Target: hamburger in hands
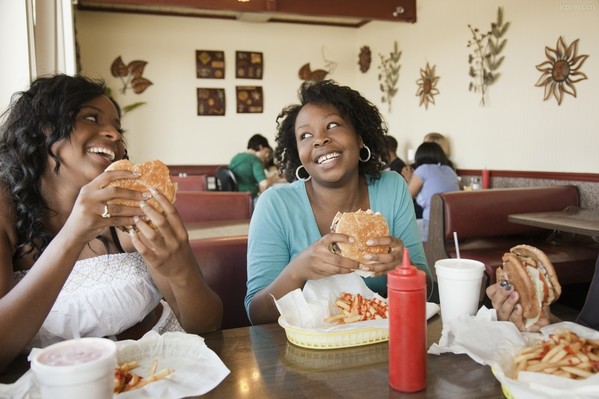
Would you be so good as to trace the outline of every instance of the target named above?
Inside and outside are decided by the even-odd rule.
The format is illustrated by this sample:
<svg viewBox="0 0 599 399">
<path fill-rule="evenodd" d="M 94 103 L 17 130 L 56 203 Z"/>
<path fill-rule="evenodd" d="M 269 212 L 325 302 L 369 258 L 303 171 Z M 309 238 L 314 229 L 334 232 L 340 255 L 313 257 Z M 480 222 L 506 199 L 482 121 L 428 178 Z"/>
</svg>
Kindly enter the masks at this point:
<svg viewBox="0 0 599 399">
<path fill-rule="evenodd" d="M 108 187 L 115 186 L 141 192 L 148 192 L 150 188 L 154 188 L 162 194 L 166 199 L 172 203 L 175 201 L 176 185 L 172 180 L 170 172 L 168 168 L 162 161 L 158 160 L 149 161 L 135 164 L 127 160 L 119 160 L 108 166 L 105 170 L 125 170 L 137 173 L 139 177 L 114 180 L 108 184 Z M 108 204 L 115 204 L 136 207 L 140 206 L 138 200 L 115 199 L 108 202 Z M 151 206 L 162 213 L 162 209 L 154 198 L 146 200 Z M 132 226 L 125 226 L 126 230 Z"/>
<path fill-rule="evenodd" d="M 527 328 L 535 324 L 540 317 L 543 307 L 556 301 L 561 294 L 561 286 L 558 280 L 554 267 L 544 252 L 535 247 L 527 245 L 519 245 L 510 249 L 510 252 L 504 254 L 502 258 L 504 264 L 496 270 L 496 277 L 499 282 L 505 281 L 513 286 L 514 290 L 519 293 L 519 302 L 522 307 L 525 327 Z"/>
<path fill-rule="evenodd" d="M 390 234 L 388 223 L 381 213 L 375 213 L 370 209 L 365 211 L 359 210 L 355 212 L 338 212 L 333 220 L 331 227 L 331 232 L 346 234 L 354 238 L 354 243 L 346 243 L 338 242 L 333 244 L 332 252 L 344 257 L 354 260 L 363 264 L 372 264 L 377 262 L 365 259 L 363 255 L 370 254 L 385 254 L 389 252 L 389 246 L 369 246 L 365 243 L 370 239 L 389 236 Z M 373 272 L 368 271 L 356 270 L 357 273 L 365 277 L 373 276 Z"/>
</svg>

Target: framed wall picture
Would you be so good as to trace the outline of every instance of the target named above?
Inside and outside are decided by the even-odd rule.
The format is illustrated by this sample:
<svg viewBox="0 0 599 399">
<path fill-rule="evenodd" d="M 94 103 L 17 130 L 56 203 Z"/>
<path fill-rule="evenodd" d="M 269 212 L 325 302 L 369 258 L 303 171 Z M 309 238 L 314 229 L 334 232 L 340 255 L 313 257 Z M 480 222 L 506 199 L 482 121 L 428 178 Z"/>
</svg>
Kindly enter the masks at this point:
<svg viewBox="0 0 599 399">
<path fill-rule="evenodd" d="M 236 51 L 236 78 L 247 79 L 262 79 L 263 73 L 263 54 L 260 52 Z"/>
<path fill-rule="evenodd" d="M 236 93 L 237 113 L 263 113 L 263 90 L 261 86 L 236 86 Z"/>
<path fill-rule="evenodd" d="M 197 88 L 197 113 L 201 116 L 224 116 L 225 114 L 226 103 L 225 98 L 225 90 L 222 88 Z"/>
<path fill-rule="evenodd" d="M 225 58 L 224 51 L 202 50 L 196 50 L 196 74 L 198 79 L 225 79 Z"/>
</svg>

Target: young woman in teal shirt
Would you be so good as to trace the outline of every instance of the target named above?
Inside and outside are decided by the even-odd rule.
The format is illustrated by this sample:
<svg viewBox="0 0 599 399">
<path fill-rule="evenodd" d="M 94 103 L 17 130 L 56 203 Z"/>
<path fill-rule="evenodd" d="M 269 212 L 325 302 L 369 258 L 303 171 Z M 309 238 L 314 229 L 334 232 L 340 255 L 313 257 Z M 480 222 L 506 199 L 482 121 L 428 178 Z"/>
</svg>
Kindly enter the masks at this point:
<svg viewBox="0 0 599 399">
<path fill-rule="evenodd" d="M 401 264 L 404 246 L 408 248 L 412 262 L 427 273 L 430 287 L 432 279 L 426 261 L 415 218 L 412 200 L 404 180 L 399 174 L 384 171 L 387 160 L 386 127 L 377 108 L 356 91 L 329 81 L 303 83 L 300 92 L 300 104 L 287 107 L 279 115 L 275 155 L 289 184 L 271 188 L 262 195 L 252 216 L 250 226 L 248 248 L 248 287 L 245 305 L 252 324 L 275 322 L 279 314 L 272 297 L 278 299 L 294 289 L 302 288 L 307 281 L 352 272 L 357 269 L 373 271 L 376 276 L 365 279 L 366 285 L 386 297 L 386 273 Z M 388 254 L 371 255 L 371 260 L 380 263 L 365 265 L 330 252 L 333 242 L 348 242 L 352 239 L 347 235 L 330 232 L 330 225 L 336 213 L 353 211 L 371 209 L 384 215 L 390 226 L 390 236 L 371 240 L 373 245 L 385 245 L 390 247 Z"/>
</svg>

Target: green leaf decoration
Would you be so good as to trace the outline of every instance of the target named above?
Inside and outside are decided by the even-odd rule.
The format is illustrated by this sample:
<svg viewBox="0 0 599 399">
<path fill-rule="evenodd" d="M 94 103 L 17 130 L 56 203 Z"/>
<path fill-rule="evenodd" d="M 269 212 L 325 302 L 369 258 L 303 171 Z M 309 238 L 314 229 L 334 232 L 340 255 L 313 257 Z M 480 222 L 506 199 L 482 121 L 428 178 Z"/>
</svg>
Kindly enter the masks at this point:
<svg viewBox="0 0 599 399">
<path fill-rule="evenodd" d="M 499 79 L 500 75 L 497 71 L 506 57 L 501 55 L 507 43 L 507 39 L 503 38 L 510 26 L 510 22 L 504 22 L 504 18 L 503 7 L 498 7 L 496 22 L 491 23 L 491 30 L 485 34 L 481 34 L 479 29 L 468 25 L 472 35 L 472 39 L 468 41 L 467 47 L 472 48 L 472 52 L 468 57 L 469 70 L 468 73 L 472 80 L 469 85 L 469 91 L 480 94 L 481 98 L 480 105 L 484 106 L 489 87 Z"/>
<path fill-rule="evenodd" d="M 393 51 L 386 57 L 379 53 L 381 63 L 378 68 L 379 68 L 380 72 L 378 76 L 378 80 L 381 81 L 379 88 L 383 92 L 382 101 L 384 103 L 388 103 L 388 109 L 390 113 L 392 109 L 392 100 L 397 92 L 397 83 L 401 66 L 399 62 L 402 53 L 399 50 L 397 41 L 395 41 Z"/>
<path fill-rule="evenodd" d="M 125 114 L 147 103 L 145 102 L 137 102 L 124 106 L 122 110 L 124 114 Z"/>
</svg>

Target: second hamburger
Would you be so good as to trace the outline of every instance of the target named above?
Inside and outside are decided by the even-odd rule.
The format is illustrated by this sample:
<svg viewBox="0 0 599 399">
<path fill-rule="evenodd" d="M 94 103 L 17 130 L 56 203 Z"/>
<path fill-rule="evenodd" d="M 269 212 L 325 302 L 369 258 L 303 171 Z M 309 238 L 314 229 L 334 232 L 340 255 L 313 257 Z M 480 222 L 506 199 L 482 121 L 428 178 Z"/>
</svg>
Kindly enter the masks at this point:
<svg viewBox="0 0 599 399">
<path fill-rule="evenodd" d="M 544 306 L 552 303 L 558 299 L 561 294 L 561 286 L 558 280 L 554 267 L 544 252 L 535 247 L 527 245 L 520 245 L 510 248 L 510 252 L 504 254 L 502 258 L 504 264 L 496 270 L 496 277 L 499 282 L 505 281 L 512 285 L 514 289 L 519 295 L 519 302 L 522 307 L 524 321 L 527 328 L 536 323 L 540 316 Z"/>
</svg>

